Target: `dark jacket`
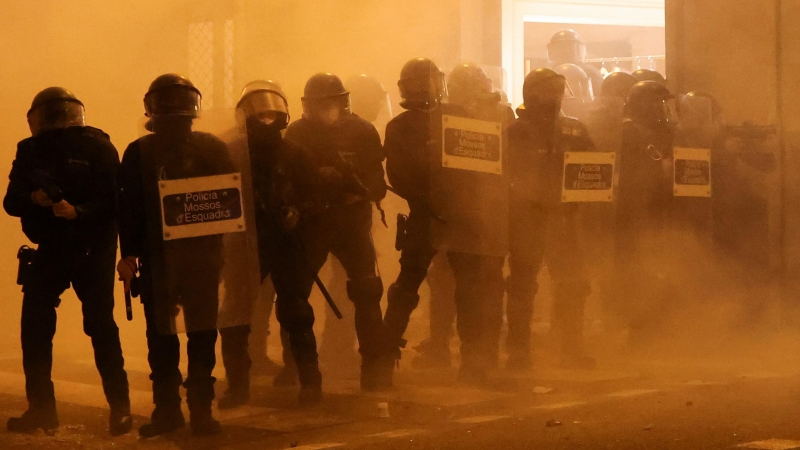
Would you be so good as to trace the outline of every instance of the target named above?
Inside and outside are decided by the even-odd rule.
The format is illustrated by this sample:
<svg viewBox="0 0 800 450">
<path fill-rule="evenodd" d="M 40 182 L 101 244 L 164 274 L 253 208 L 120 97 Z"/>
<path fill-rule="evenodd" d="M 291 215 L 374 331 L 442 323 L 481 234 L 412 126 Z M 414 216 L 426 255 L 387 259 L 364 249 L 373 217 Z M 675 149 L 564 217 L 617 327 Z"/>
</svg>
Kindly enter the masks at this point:
<svg viewBox="0 0 800 450">
<path fill-rule="evenodd" d="M 383 166 L 384 154 L 379 134 L 372 124 L 354 114 L 350 115 L 331 127 L 321 127 L 304 118 L 293 123 L 288 127 L 285 138 L 309 150 L 313 156 L 317 167 L 335 167 L 342 175 L 344 180 L 336 185 L 327 186 L 327 191 L 333 207 L 347 194 L 362 196 L 374 202 L 382 201 L 386 194 L 386 186 Z"/>
<path fill-rule="evenodd" d="M 67 245 L 71 248 L 81 250 L 116 245 L 116 219 L 115 184 L 119 162 L 118 152 L 110 141 L 109 136 L 100 130 L 92 127 L 72 127 L 48 131 L 20 142 L 9 178 L 10 182 L 4 200 L 4 208 L 9 215 L 21 218 L 23 231 L 32 242 L 48 247 L 59 247 Z M 32 202 L 31 194 L 48 184 L 60 190 L 65 200 L 76 207 L 79 216 L 73 221 L 55 217 L 51 208 L 40 207 Z"/>
<path fill-rule="evenodd" d="M 386 168 L 389 181 L 395 191 L 402 197 L 407 200 L 412 208 L 424 205 L 429 201 L 430 183 L 430 172 L 432 165 L 441 163 L 442 129 L 442 115 L 469 117 L 469 113 L 458 105 L 443 104 L 429 111 L 421 110 L 411 110 L 403 112 L 387 124 L 384 146 L 387 161 Z"/>
<path fill-rule="evenodd" d="M 508 127 L 510 190 L 509 194 L 512 207 L 512 218 L 515 205 L 520 203 L 553 206 L 560 204 L 563 184 L 564 160 L 564 152 L 593 152 L 595 148 L 584 125 L 576 119 L 568 117 L 560 117 L 552 124 L 537 123 L 525 117 L 524 114 Z"/>
<path fill-rule="evenodd" d="M 193 132 L 187 137 L 176 139 L 153 134 L 145 136 L 130 144 L 124 153 L 119 173 L 120 235 L 120 249 L 123 257 L 131 256 L 144 257 L 148 255 L 148 234 L 161 230 L 160 203 L 157 183 L 159 179 L 176 179 L 209 176 L 229 173 L 233 173 L 237 170 L 224 142 L 209 133 Z M 200 238 L 184 239 L 172 242 L 191 241 L 196 244 L 202 240 L 212 241 L 213 235 Z"/>
</svg>

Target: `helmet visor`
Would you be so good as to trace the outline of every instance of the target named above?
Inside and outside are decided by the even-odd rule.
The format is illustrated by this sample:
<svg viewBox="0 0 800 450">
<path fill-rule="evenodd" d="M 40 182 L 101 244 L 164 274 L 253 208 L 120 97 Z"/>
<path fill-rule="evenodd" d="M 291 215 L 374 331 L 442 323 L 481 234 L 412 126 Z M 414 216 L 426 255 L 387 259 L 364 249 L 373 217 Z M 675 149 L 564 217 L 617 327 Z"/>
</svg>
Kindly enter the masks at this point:
<svg viewBox="0 0 800 450">
<path fill-rule="evenodd" d="M 147 115 L 151 117 L 159 115 L 171 115 L 195 117 L 199 117 L 201 102 L 201 96 L 199 92 L 188 87 L 176 85 L 172 87 L 150 92 L 145 97 L 145 107 Z"/>
<path fill-rule="evenodd" d="M 676 124 L 680 121 L 677 108 L 675 98 L 670 98 L 665 100 L 664 100 L 660 106 L 663 110 L 663 116 L 665 123 L 670 124 Z"/>
<path fill-rule="evenodd" d="M 302 99 L 304 117 L 312 121 L 320 123 L 324 125 L 333 125 L 346 116 L 350 111 L 350 94 L 344 94 L 336 96 L 317 99 Z"/>
<path fill-rule="evenodd" d="M 66 100 L 46 104 L 39 107 L 30 112 L 28 119 L 31 128 L 34 134 L 51 129 L 62 128 L 66 128 L 76 126 L 85 126 L 84 106 L 78 102 Z"/>
<path fill-rule="evenodd" d="M 247 95 L 240 103 L 239 107 L 244 113 L 246 117 L 259 116 L 268 113 L 281 113 L 289 116 L 288 106 L 285 100 L 277 93 L 273 91 L 261 90 Z"/>
</svg>

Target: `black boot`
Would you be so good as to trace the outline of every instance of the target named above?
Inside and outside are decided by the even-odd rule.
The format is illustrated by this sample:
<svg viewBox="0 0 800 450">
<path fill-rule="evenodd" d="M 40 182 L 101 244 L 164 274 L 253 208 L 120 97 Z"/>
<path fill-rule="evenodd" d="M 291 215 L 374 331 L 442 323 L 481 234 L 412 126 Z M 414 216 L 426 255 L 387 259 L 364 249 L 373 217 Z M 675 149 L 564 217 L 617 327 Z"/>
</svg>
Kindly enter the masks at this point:
<svg viewBox="0 0 800 450">
<path fill-rule="evenodd" d="M 415 292 L 402 286 L 395 282 L 389 289 L 387 293 L 388 306 L 384 317 L 385 347 L 386 360 L 382 367 L 380 384 L 385 388 L 393 387 L 393 373 L 401 357 L 401 348 L 405 348 L 406 342 L 403 337 L 408 325 L 411 313 L 415 310 L 419 302 L 419 295 Z"/>
<path fill-rule="evenodd" d="M 250 396 L 250 380 L 249 375 L 233 378 L 229 372 L 228 381 L 228 387 L 222 397 L 218 400 L 217 404 L 220 409 L 231 409 L 245 405 L 249 402 Z"/>
<path fill-rule="evenodd" d="M 393 387 L 392 378 L 392 374 L 396 359 L 393 357 L 381 356 L 364 357 L 362 360 L 360 382 L 361 389 L 366 392 L 379 392 L 388 390 Z"/>
<path fill-rule="evenodd" d="M 451 367 L 452 356 L 450 350 L 448 341 L 441 341 L 431 338 L 427 338 L 414 348 L 420 354 L 411 361 L 411 367 L 422 370 L 435 369 L 447 369 Z"/>
<path fill-rule="evenodd" d="M 150 438 L 169 433 L 185 427 L 185 420 L 179 404 L 176 405 L 162 406 L 157 405 L 152 413 L 150 422 L 139 427 L 139 435 L 144 438 Z"/>
<path fill-rule="evenodd" d="M 116 408 L 112 407 L 109 418 L 109 433 L 113 436 L 118 436 L 126 434 L 130 432 L 132 428 L 133 422 L 129 407 L 125 408 Z"/>
<path fill-rule="evenodd" d="M 221 431 L 221 424 L 212 417 L 211 406 L 209 403 L 207 406 L 190 408 L 190 427 L 193 435 L 198 436 L 207 436 L 216 434 Z"/>
<path fill-rule="evenodd" d="M 298 367 L 298 373 L 301 386 L 298 396 L 298 401 L 300 405 L 305 406 L 315 405 L 321 402 L 322 396 L 322 377 L 317 364 L 308 364 Z"/>
<path fill-rule="evenodd" d="M 41 429 L 47 432 L 57 429 L 59 426 L 59 421 L 55 406 L 54 405 L 47 407 L 31 407 L 20 417 L 13 417 L 8 420 L 7 425 L 8 432 L 21 433 L 30 433 L 35 431 Z"/>
<path fill-rule="evenodd" d="M 219 422 L 212 417 L 212 403 L 215 397 L 214 385 L 216 378 L 206 375 L 211 373 L 209 371 L 195 377 L 188 377 L 185 383 L 187 403 L 190 413 L 190 427 L 193 435 L 202 436 L 217 434 L 221 430 Z"/>
</svg>

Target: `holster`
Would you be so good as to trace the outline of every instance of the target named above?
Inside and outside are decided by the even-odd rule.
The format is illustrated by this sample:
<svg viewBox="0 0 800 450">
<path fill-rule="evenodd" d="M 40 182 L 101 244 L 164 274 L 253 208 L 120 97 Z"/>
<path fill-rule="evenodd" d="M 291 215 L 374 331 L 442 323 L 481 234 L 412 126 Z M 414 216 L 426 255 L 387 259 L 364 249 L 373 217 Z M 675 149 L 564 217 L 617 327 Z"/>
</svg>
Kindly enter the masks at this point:
<svg viewBox="0 0 800 450">
<path fill-rule="evenodd" d="M 34 270 L 34 263 L 36 256 L 37 250 L 24 245 L 18 249 L 17 257 L 19 261 L 18 265 L 17 282 L 18 285 L 23 286 L 27 285 L 33 280 Z"/>
<path fill-rule="evenodd" d="M 408 216 L 401 214 L 397 214 L 397 229 L 396 234 L 395 247 L 397 251 L 402 251 L 405 247 L 407 240 L 407 226 Z"/>
</svg>

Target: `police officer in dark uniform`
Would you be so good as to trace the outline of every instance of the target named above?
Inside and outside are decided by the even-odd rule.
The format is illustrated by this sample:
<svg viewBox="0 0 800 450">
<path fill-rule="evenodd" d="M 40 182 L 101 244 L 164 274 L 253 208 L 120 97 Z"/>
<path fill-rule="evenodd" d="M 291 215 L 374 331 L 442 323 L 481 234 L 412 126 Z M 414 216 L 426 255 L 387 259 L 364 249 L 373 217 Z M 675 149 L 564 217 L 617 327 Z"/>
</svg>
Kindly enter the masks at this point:
<svg viewBox="0 0 800 450">
<path fill-rule="evenodd" d="M 84 331 L 91 339 L 105 394 L 111 408 L 110 431 L 112 435 L 126 434 L 132 426 L 127 375 L 125 371 L 118 329 L 113 316 L 114 302 L 114 264 L 117 248 L 115 182 L 119 161 L 118 153 L 104 132 L 84 125 L 84 105 L 70 92 L 62 88 L 54 87 L 43 90 L 35 97 L 28 113 L 28 122 L 33 136 L 19 142 L 3 207 L 9 215 L 21 218 L 23 231 L 30 240 L 38 245 L 30 272 L 22 274 L 23 296 L 21 335 L 26 392 L 29 408 L 21 417 L 8 419 L 8 430 L 14 432 L 28 432 L 41 428 L 49 431 L 59 425 L 51 376 L 52 360 L 52 342 L 56 329 L 56 309 L 60 303 L 60 296 L 71 284 L 82 304 Z"/>
<path fill-rule="evenodd" d="M 441 103 L 446 91 L 444 75 L 435 63 L 425 58 L 417 58 L 406 63 L 401 71 L 399 86 L 403 100 L 401 106 L 407 110 L 388 123 L 385 144 L 389 179 L 396 192 L 408 202 L 410 211 L 403 230 L 398 230 L 398 240 L 402 251 L 400 260 L 401 272 L 388 291 L 388 306 L 384 319 L 387 335 L 386 343 L 395 358 L 400 359 L 400 349 L 405 346 L 404 336 L 411 314 L 419 303 L 418 289 L 425 279 L 432 260 L 436 253 L 431 240 L 431 220 L 437 216 L 430 206 L 431 194 L 430 176 L 432 156 L 441 150 L 442 115 L 468 117 L 469 113 L 459 105 Z M 493 270 L 484 270 L 482 256 L 457 252 L 448 252 L 447 257 L 456 279 L 457 327 L 461 343 L 461 365 L 458 377 L 465 382 L 478 385 L 486 380 L 487 350 L 483 334 L 483 289 L 472 291 L 483 279 L 483 273 L 492 274 Z M 394 364 L 386 367 L 384 383 L 390 385 Z"/>
<path fill-rule="evenodd" d="M 354 307 L 351 303 L 338 305 L 344 316 L 342 320 L 338 319 L 330 307 L 325 309 L 325 320 L 319 354 L 322 364 L 327 370 L 355 367 L 360 357 L 354 349 L 354 345 L 357 341 L 356 331 L 353 323 Z M 351 104 L 351 112 L 374 125 L 380 134 L 385 128 L 385 123 L 391 119 L 391 107 L 386 89 L 381 82 L 374 77 L 366 74 L 360 74 L 348 78 L 344 83 L 346 89 L 350 92 Z M 327 287 L 335 298 L 343 298 L 347 296 L 346 286 L 347 282 L 347 275 L 339 260 L 332 258 L 328 260 L 332 275 L 331 280 Z M 384 226 L 379 223 L 380 228 Z"/>
<path fill-rule="evenodd" d="M 245 86 L 237 108 L 237 116 L 242 123 L 246 134 L 230 144 L 236 154 L 247 151 L 250 163 L 259 247 L 259 258 L 262 280 L 271 275 L 277 295 L 276 315 L 287 337 L 291 360 L 285 362 L 299 369 L 302 388 L 300 398 L 302 403 L 317 403 L 321 395 L 321 377 L 317 363 L 316 343 L 312 327 L 314 320 L 313 311 L 308 303 L 311 287 L 310 268 L 297 243 L 298 238 L 289 233 L 303 233 L 306 216 L 312 214 L 317 205 L 319 178 L 308 150 L 283 139 L 282 132 L 288 125 L 290 116 L 286 96 L 278 84 L 271 81 L 255 81 Z M 223 361 L 226 371 L 228 390 L 218 403 L 220 408 L 231 408 L 245 404 L 249 399 L 250 388 L 248 342 L 250 324 L 220 329 Z"/>
<path fill-rule="evenodd" d="M 562 103 L 562 111 L 569 117 L 573 117 L 583 121 L 587 119 L 594 103 L 595 99 L 592 81 L 584 69 L 575 64 L 567 63 L 557 66 L 553 70 L 557 73 L 565 77 L 569 87 L 570 95 L 566 96 Z"/>
<path fill-rule="evenodd" d="M 667 87 L 667 81 L 664 76 L 660 73 L 654 70 L 648 69 L 639 69 L 630 74 L 640 82 L 643 81 L 653 81 Z"/>
<path fill-rule="evenodd" d="M 591 80 L 593 86 L 594 94 L 601 95 L 603 76 L 599 69 L 591 65 L 584 62 L 587 55 L 586 46 L 579 33 L 571 29 L 566 29 L 558 32 L 553 36 L 547 46 L 548 52 L 548 58 L 554 67 L 567 63 L 577 65 L 584 70 Z"/>
<path fill-rule="evenodd" d="M 629 74 L 622 72 L 613 72 L 607 76 L 603 82 L 602 89 L 603 94 L 599 96 L 596 106 L 592 109 L 586 122 L 591 138 L 599 150 L 605 152 L 618 152 L 621 141 L 621 134 L 623 118 L 623 109 L 630 90 L 638 82 L 636 78 Z"/>
<path fill-rule="evenodd" d="M 131 143 L 123 155 L 119 178 L 121 216 L 120 225 L 121 257 L 117 270 L 128 292 L 137 269 L 141 274 L 141 294 L 147 326 L 148 360 L 150 364 L 155 408 L 149 422 L 138 429 L 142 437 L 153 437 L 184 427 L 185 421 L 181 408 L 180 388 L 183 380 L 179 367 L 180 343 L 177 334 L 164 334 L 164 311 L 177 310 L 177 305 L 160 304 L 166 299 L 156 298 L 155 277 L 165 275 L 156 273 L 154 266 L 162 255 L 176 254 L 181 255 L 161 270 L 178 273 L 181 280 L 190 282 L 179 286 L 187 323 L 188 374 L 185 381 L 192 433 L 200 436 L 220 432 L 220 426 L 211 413 L 215 379 L 212 375 L 216 362 L 215 350 L 217 329 L 195 328 L 189 320 L 216 323 L 219 281 L 222 265 L 222 235 L 215 235 L 160 242 L 161 235 L 151 236 L 152 230 L 160 228 L 158 180 L 177 179 L 235 173 L 236 168 L 223 141 L 209 134 L 192 131 L 193 121 L 199 115 L 201 94 L 187 78 L 176 74 L 164 74 L 153 81 L 143 101 L 149 121 L 148 128 L 154 132 Z M 184 267 L 174 267 L 179 261 Z"/>
<path fill-rule="evenodd" d="M 422 354 L 413 361 L 413 365 L 418 368 L 439 367 L 445 363 L 449 366 L 450 356 L 449 341 L 451 336 L 452 324 L 456 314 L 455 308 L 448 305 L 469 302 L 482 304 L 484 309 L 485 327 L 483 336 L 488 367 L 498 366 L 500 333 L 503 322 L 503 268 L 505 256 L 484 256 L 480 258 L 479 264 L 483 268 L 475 286 L 466 287 L 463 280 L 456 286 L 455 295 L 468 298 L 454 300 L 452 296 L 434 296 L 432 292 L 446 292 L 446 287 L 437 287 L 435 283 L 445 283 L 451 281 L 446 277 L 432 277 L 437 265 L 448 265 L 447 258 L 434 258 L 428 273 L 428 281 L 432 290 L 430 308 L 431 336 L 417 348 Z M 501 94 L 493 90 L 491 80 L 483 69 L 476 64 L 467 62 L 458 65 L 450 73 L 447 79 L 448 103 L 462 107 L 472 118 L 492 122 L 498 122 L 506 126 L 515 120 L 515 115 L 512 109 L 501 101 Z M 498 197 L 506 194 L 503 192 L 497 192 Z"/>
<path fill-rule="evenodd" d="M 674 204 L 672 176 L 673 145 L 677 115 L 673 96 L 665 86 L 655 81 L 644 81 L 635 85 L 630 91 L 626 105 L 620 154 L 619 186 L 616 212 L 615 247 L 615 259 L 620 299 L 631 323 L 631 342 L 638 343 L 646 342 L 662 319 L 664 312 L 655 309 L 664 305 L 670 295 L 670 279 L 664 276 L 662 262 L 655 250 L 668 243 L 658 241 L 658 236 L 668 230 L 671 225 Z"/>
<path fill-rule="evenodd" d="M 509 369 L 528 369 L 531 365 L 531 325 L 534 297 L 538 291 L 537 278 L 542 263 L 546 262 L 553 284 L 553 330 L 561 343 L 561 365 L 566 368 L 593 368 L 595 363 L 585 352 L 583 338 L 584 308 L 590 289 L 583 252 L 577 236 L 576 205 L 561 203 L 564 153 L 570 151 L 586 152 L 595 150 L 585 128 L 578 120 L 561 115 L 561 103 L 566 87 L 566 79 L 549 69 L 537 69 L 526 77 L 523 89 L 524 109 L 518 109 L 519 118 L 508 129 L 509 144 L 510 190 L 510 273 L 506 281 L 507 295 Z"/>
<path fill-rule="evenodd" d="M 379 366 L 386 357 L 381 346 L 383 335 L 380 301 L 383 293 L 383 284 L 378 274 L 376 255 L 371 235 L 372 219 L 372 202 L 378 202 L 386 196 L 386 186 L 382 162 L 384 158 L 379 134 L 373 125 L 350 111 L 350 95 L 339 78 L 331 73 L 320 73 L 311 77 L 305 87 L 303 100 L 303 117 L 289 126 L 285 138 L 308 148 L 314 156 L 327 196 L 330 210 L 316 219 L 316 233 L 306 244 L 313 270 L 318 271 L 331 253 L 339 260 L 347 273 L 347 292 L 355 307 L 355 326 L 362 358 L 361 375 L 361 388 L 368 391 L 381 389 L 378 383 Z"/>
</svg>

